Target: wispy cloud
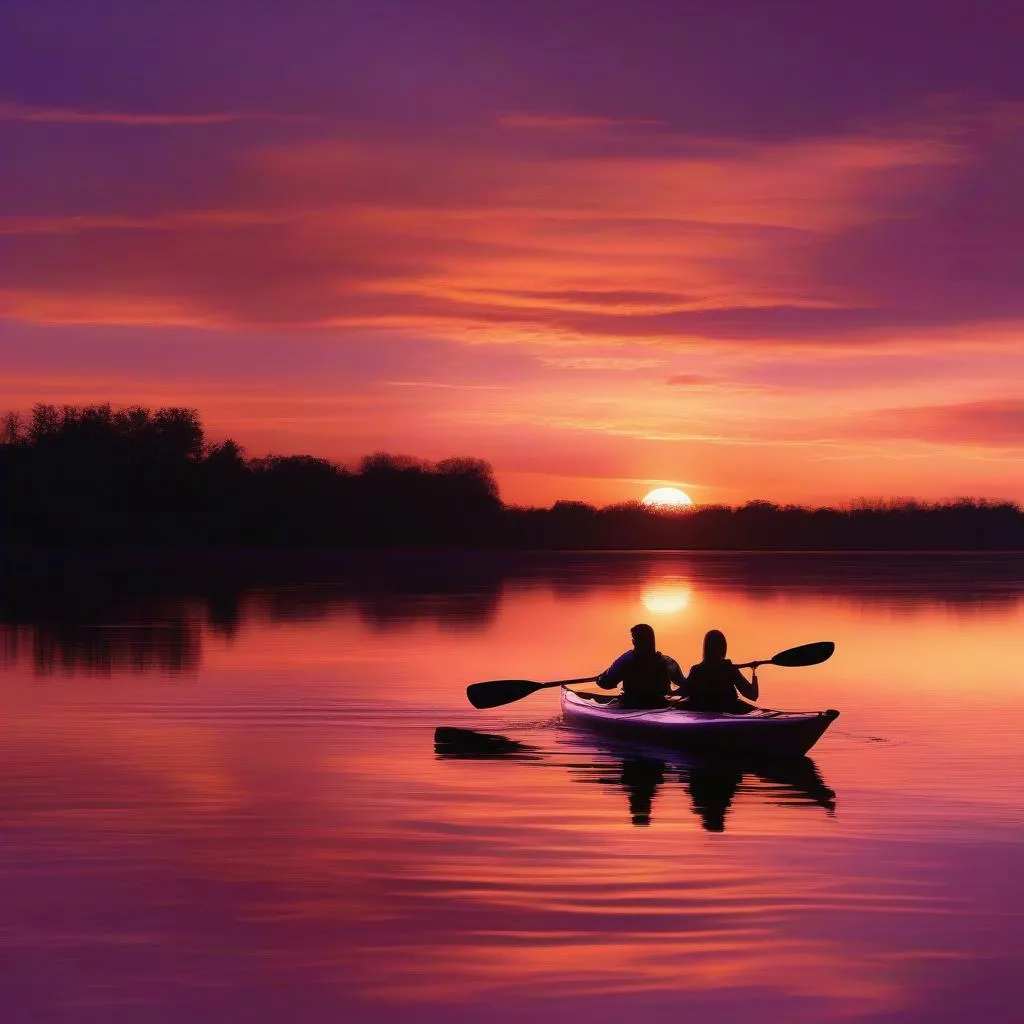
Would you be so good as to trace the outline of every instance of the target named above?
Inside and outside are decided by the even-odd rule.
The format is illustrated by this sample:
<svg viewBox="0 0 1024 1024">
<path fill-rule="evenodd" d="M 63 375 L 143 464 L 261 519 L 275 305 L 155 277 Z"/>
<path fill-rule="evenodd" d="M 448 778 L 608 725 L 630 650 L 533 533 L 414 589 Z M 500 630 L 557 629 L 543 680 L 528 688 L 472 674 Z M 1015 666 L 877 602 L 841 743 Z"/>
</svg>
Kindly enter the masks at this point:
<svg viewBox="0 0 1024 1024">
<path fill-rule="evenodd" d="M 562 369 L 599 372 L 603 371 L 622 372 L 655 368 L 663 365 L 665 360 L 651 357 L 611 356 L 540 356 L 540 362 L 544 365 Z"/>
<path fill-rule="evenodd" d="M 223 228 L 237 228 L 256 225 L 282 224 L 296 220 L 299 215 L 294 211 L 277 212 L 269 209 L 210 209 L 137 216 L 118 214 L 77 214 L 41 216 L 0 216 L 0 235 L 66 234 L 79 232 L 134 231 L 146 232 L 218 227 Z"/>
<path fill-rule="evenodd" d="M 647 127 L 664 125 L 663 121 L 657 119 L 635 118 L 614 118 L 598 116 L 587 116 L 551 113 L 520 113 L 503 114 L 498 122 L 504 127 L 518 129 L 537 129 L 551 131 L 573 132 L 624 127 Z"/>
<path fill-rule="evenodd" d="M 869 436 L 912 439 L 935 444 L 1024 449 L 1024 398 L 994 398 L 977 401 L 879 410 L 857 428 L 860 433 Z"/>
<path fill-rule="evenodd" d="M 428 380 L 388 380 L 380 382 L 386 386 L 406 388 L 421 388 L 451 390 L 485 391 L 506 390 L 508 386 L 497 384 L 484 384 L 462 383 Z"/>
<path fill-rule="evenodd" d="M 93 110 L 59 107 L 47 107 L 0 101 L 0 121 L 48 124 L 102 124 L 134 126 L 215 125 L 246 121 L 294 121 L 307 119 L 305 115 L 295 115 L 258 111 L 232 111 L 193 113 L 170 113 Z"/>
</svg>

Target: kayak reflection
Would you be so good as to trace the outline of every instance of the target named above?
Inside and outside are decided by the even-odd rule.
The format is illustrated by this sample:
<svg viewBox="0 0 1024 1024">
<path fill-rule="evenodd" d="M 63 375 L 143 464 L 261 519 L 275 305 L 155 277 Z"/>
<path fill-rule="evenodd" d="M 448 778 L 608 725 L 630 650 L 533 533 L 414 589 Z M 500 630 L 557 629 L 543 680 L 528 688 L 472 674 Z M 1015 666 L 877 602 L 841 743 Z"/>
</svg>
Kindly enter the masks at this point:
<svg viewBox="0 0 1024 1024">
<path fill-rule="evenodd" d="M 700 818 L 703 828 L 710 832 L 724 832 L 729 809 L 738 793 L 756 794 L 760 799 L 777 806 L 818 806 L 834 814 L 836 794 L 824 781 L 814 761 L 810 757 L 788 758 L 690 756 L 681 752 L 594 739 L 588 735 L 572 733 L 569 744 L 560 747 L 557 755 L 536 745 L 466 729 L 439 727 L 435 732 L 435 753 L 440 759 L 513 760 L 547 764 L 566 769 L 580 782 L 620 789 L 626 797 L 631 823 L 641 827 L 650 825 L 657 796 L 667 782 L 677 779 L 688 793 L 694 814 Z M 599 756 L 596 760 L 578 761 L 573 755 Z"/>
</svg>

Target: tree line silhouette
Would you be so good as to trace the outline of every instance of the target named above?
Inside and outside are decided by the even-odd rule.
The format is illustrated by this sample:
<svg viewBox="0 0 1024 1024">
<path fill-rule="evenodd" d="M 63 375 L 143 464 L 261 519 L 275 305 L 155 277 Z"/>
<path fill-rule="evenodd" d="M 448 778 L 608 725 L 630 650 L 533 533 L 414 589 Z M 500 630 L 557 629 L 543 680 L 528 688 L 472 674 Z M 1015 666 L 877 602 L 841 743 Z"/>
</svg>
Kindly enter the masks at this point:
<svg viewBox="0 0 1024 1024">
<path fill-rule="evenodd" d="M 234 440 L 208 443 L 198 412 L 182 408 L 112 408 L 109 404 L 81 406 L 37 405 L 28 417 L 9 412 L 0 424 L 0 544 L 62 546 L 496 547 L 550 549 L 719 549 L 723 550 L 1024 549 L 1024 511 L 1014 503 L 965 499 L 931 505 L 914 501 L 858 502 L 844 508 L 817 508 L 752 501 L 741 506 L 707 505 L 672 514 L 629 503 L 599 508 L 577 501 L 560 501 L 546 509 L 503 505 L 491 467 L 477 458 L 453 458 L 434 463 L 383 453 L 368 455 L 353 469 L 309 455 L 248 457 Z"/>
</svg>

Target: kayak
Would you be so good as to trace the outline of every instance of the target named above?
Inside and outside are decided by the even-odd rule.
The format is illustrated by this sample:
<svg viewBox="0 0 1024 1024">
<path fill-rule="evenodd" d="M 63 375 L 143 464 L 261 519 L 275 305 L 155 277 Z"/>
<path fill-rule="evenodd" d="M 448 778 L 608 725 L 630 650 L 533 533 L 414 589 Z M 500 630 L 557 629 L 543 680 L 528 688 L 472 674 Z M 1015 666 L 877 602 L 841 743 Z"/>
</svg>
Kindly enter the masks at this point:
<svg viewBox="0 0 1024 1024">
<path fill-rule="evenodd" d="M 772 710 L 759 707 L 742 714 L 691 711 L 671 706 L 647 710 L 622 708 L 614 701 L 603 703 L 585 694 L 563 687 L 561 691 L 561 706 L 564 719 L 574 725 L 609 734 L 675 748 L 783 756 L 802 756 L 813 746 L 839 714 L 836 710 L 801 712 Z"/>
</svg>

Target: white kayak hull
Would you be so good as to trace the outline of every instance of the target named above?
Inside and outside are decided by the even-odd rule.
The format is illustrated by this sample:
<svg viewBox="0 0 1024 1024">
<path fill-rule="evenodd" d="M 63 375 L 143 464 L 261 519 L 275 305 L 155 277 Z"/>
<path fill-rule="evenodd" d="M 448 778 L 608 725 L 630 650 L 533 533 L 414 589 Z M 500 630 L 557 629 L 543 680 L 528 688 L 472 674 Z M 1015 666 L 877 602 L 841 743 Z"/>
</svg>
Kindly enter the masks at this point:
<svg viewBox="0 0 1024 1024">
<path fill-rule="evenodd" d="M 777 711 L 758 707 L 746 714 L 736 714 L 688 711 L 672 706 L 649 710 L 624 709 L 615 704 L 599 703 L 563 686 L 560 692 L 563 717 L 569 723 L 607 734 L 678 749 L 706 750 L 738 754 L 756 754 L 776 756 L 799 756 L 807 753 L 838 715 L 838 711 L 795 712 Z"/>
</svg>

